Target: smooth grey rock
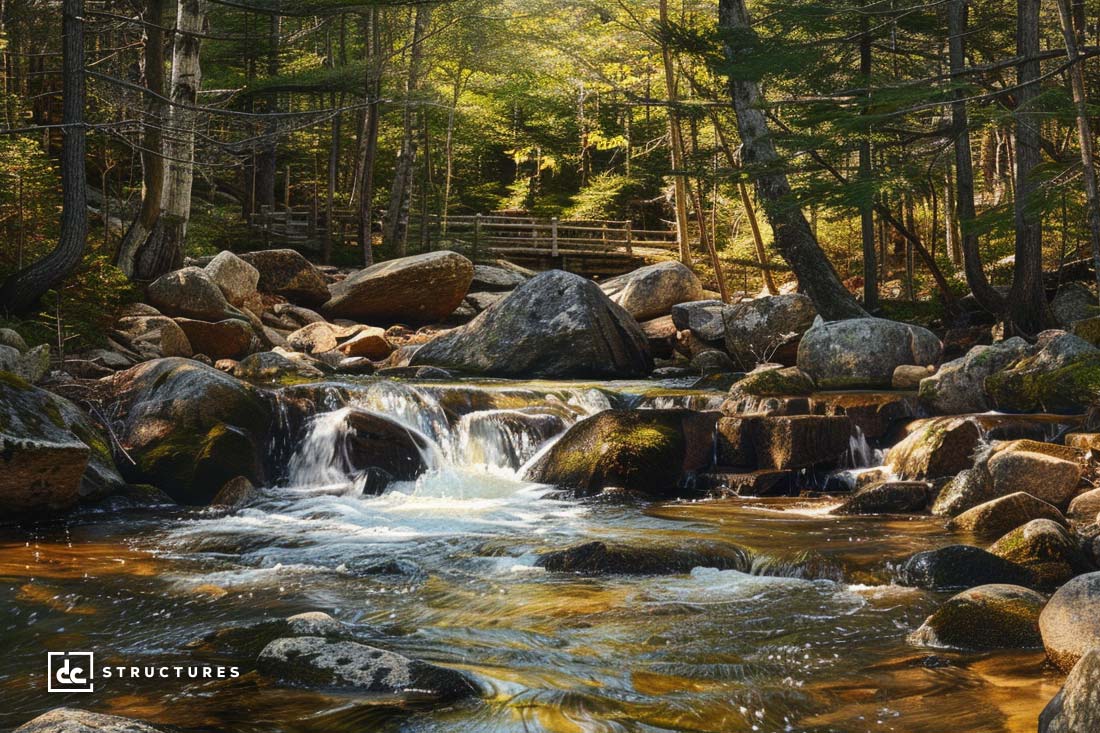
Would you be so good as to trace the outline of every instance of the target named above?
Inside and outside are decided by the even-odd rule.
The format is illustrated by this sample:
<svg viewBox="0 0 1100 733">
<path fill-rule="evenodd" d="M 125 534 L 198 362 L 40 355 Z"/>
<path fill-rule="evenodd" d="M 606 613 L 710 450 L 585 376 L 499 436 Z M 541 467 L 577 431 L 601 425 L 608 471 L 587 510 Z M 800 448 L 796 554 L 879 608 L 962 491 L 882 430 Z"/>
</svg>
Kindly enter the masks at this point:
<svg viewBox="0 0 1100 733">
<path fill-rule="evenodd" d="M 943 364 L 935 375 L 926 377 L 920 382 L 919 395 L 922 404 L 935 414 L 950 415 L 983 412 L 992 409 L 992 403 L 985 390 L 985 380 L 991 375 L 1010 366 L 1031 353 L 1031 347 L 1023 338 L 1015 337 L 993 345 L 979 345 L 970 350 L 965 356 Z"/>
<path fill-rule="evenodd" d="M 890 388 L 894 372 L 899 365 L 929 366 L 937 364 L 942 353 L 942 344 L 936 336 L 923 327 L 877 318 L 859 318 L 826 323 L 807 331 L 798 346 L 797 365 L 812 378 L 819 389 Z"/>
<path fill-rule="evenodd" d="M 638 321 L 648 320 L 669 314 L 673 306 L 681 303 L 699 300 L 703 297 L 703 287 L 697 276 L 685 265 L 676 261 L 668 261 L 642 267 L 630 272 L 610 279 L 602 283 L 600 287 L 610 298 Z"/>
</svg>

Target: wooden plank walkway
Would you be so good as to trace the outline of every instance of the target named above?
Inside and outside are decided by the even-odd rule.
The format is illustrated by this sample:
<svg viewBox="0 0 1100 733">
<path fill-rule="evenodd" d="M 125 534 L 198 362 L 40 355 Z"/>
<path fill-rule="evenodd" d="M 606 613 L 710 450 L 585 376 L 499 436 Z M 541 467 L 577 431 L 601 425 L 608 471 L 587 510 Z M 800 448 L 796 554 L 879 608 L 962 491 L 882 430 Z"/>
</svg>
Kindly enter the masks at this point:
<svg viewBox="0 0 1100 733">
<path fill-rule="evenodd" d="M 433 247 L 462 251 L 474 260 L 503 259 L 534 270 L 561 269 L 590 277 L 604 277 L 624 273 L 645 264 L 674 257 L 677 251 L 676 231 L 635 229 L 631 221 L 546 219 L 520 215 L 483 214 L 442 217 L 414 214 L 409 217 L 409 251 L 419 251 L 418 244 L 427 240 Z M 250 227 L 262 237 L 265 246 L 279 246 L 319 251 L 327 229 L 324 212 L 305 208 L 275 210 L 265 207 L 251 216 Z M 352 210 L 335 210 L 333 214 L 333 239 L 336 246 L 355 242 L 358 215 Z M 429 235 L 424 238 L 422 230 L 427 225 Z"/>
</svg>

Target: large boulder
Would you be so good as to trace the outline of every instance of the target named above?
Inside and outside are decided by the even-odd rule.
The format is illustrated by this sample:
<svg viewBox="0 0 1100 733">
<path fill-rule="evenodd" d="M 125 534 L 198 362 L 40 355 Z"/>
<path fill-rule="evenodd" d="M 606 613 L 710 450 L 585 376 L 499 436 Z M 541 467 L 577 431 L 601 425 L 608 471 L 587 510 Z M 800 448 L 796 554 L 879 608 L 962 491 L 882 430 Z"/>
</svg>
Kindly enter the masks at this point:
<svg viewBox="0 0 1100 733">
<path fill-rule="evenodd" d="M 395 420 L 380 414 L 357 408 L 351 408 L 347 411 L 345 421 L 346 429 L 341 435 L 342 444 L 335 453 L 345 461 L 344 472 L 350 474 L 363 475 L 379 470 L 384 471 L 386 479 L 413 480 L 424 471 L 427 465 L 425 457 L 431 455 L 432 447 L 423 436 Z M 371 482 L 368 488 L 379 487 L 379 482 Z"/>
<path fill-rule="evenodd" d="M 1009 450 L 997 451 L 987 462 L 988 470 L 992 480 L 994 496 L 1003 496 L 1021 490 L 1060 508 L 1065 508 L 1076 493 L 1083 471 L 1081 464 L 1052 455 L 1029 450 Z"/>
<path fill-rule="evenodd" d="M 906 560 L 899 570 L 898 581 L 902 585 L 937 591 L 960 590 L 988 584 L 1006 584 L 1031 586 L 1033 578 L 1027 569 L 978 547 L 967 545 L 952 545 L 945 547 L 917 553 Z"/>
<path fill-rule="evenodd" d="M 812 301 L 808 296 L 800 294 L 789 294 L 758 298 L 732 306 L 723 311 L 726 349 L 732 358 L 744 369 L 751 369 L 760 363 L 775 362 L 792 366 L 796 360 L 798 343 L 805 332 L 812 326 L 817 313 Z"/>
<path fill-rule="evenodd" d="M 1067 327 L 1076 322 L 1100 315 L 1100 309 L 1090 288 L 1079 282 L 1069 282 L 1059 288 L 1051 303 L 1051 309 L 1058 322 Z"/>
<path fill-rule="evenodd" d="M 376 693 L 394 695 L 408 695 L 421 699 L 426 697 L 439 703 L 478 696 L 479 691 L 476 685 L 462 673 L 405 657 L 394 652 L 351 641 L 306 636 L 277 639 L 264 647 L 257 660 L 260 671 L 290 684 L 308 687 L 351 689 L 358 693 Z"/>
<path fill-rule="evenodd" d="M 970 531 L 980 535 L 991 536 L 1000 536 L 1035 519 L 1047 519 L 1063 525 L 1066 521 L 1060 511 L 1052 505 L 1024 492 L 1017 492 L 981 504 L 955 517 L 948 525 L 951 529 Z"/>
<path fill-rule="evenodd" d="M 607 488 L 619 488 L 654 499 L 664 499 L 678 496 L 696 473 L 711 463 L 714 430 L 717 414 L 685 410 L 608 410 L 576 423 L 528 470 L 528 480 L 572 490 L 578 496 L 592 496 Z"/>
<path fill-rule="evenodd" d="M 123 463 L 123 471 L 133 482 L 155 485 L 179 502 L 197 505 L 207 504 L 227 481 L 242 475 L 258 486 L 266 482 L 265 460 L 274 416 L 272 405 L 264 394 L 248 384 L 218 370 L 190 359 L 170 358 L 145 363 L 103 380 L 109 396 L 107 412 L 117 419 L 116 434 L 129 459 Z"/>
<path fill-rule="evenodd" d="M 1062 688 L 1043 710 L 1039 718 L 1038 733 L 1079 733 L 1100 731 L 1100 648 L 1094 648 L 1084 655 L 1073 667 Z"/>
<path fill-rule="evenodd" d="M 642 267 L 628 273 L 610 279 L 601 284 L 601 288 L 610 298 L 638 321 L 648 320 L 669 314 L 673 306 L 682 303 L 700 300 L 703 296 L 703 287 L 696 275 L 686 266 L 676 261 L 668 261 Z"/>
<path fill-rule="evenodd" d="M 500 267 L 485 265 L 474 265 L 474 272 L 470 290 L 495 292 L 510 291 L 521 285 L 527 280 L 527 276 L 517 271 Z"/>
<path fill-rule="evenodd" d="M 681 303 L 672 307 L 670 315 L 677 330 L 682 331 L 688 330 L 699 339 L 709 344 L 715 345 L 724 344 L 725 334 L 725 325 L 724 314 L 732 307 L 720 300 L 700 300 Z"/>
<path fill-rule="evenodd" d="M 330 296 L 327 283 L 322 273 L 297 251 L 290 249 L 278 249 L 253 252 L 241 255 L 241 259 L 255 268 L 259 273 L 258 289 L 262 292 L 284 297 L 292 302 L 308 306 L 319 306 L 326 302 Z"/>
<path fill-rule="evenodd" d="M 204 270 L 209 278 L 220 288 L 227 300 L 233 305 L 240 306 L 251 296 L 256 293 L 261 274 L 256 268 L 233 253 L 228 251 L 222 251 L 217 255 L 205 266 Z"/>
<path fill-rule="evenodd" d="M 1039 620 L 1043 643 L 1050 661 L 1063 671 L 1068 672 L 1088 650 L 1100 647 L 1100 572 L 1094 572 L 1074 578 L 1061 587 L 1049 600 Z"/>
<path fill-rule="evenodd" d="M 976 346 L 962 357 L 943 364 L 935 374 L 920 381 L 919 394 L 921 403 L 934 414 L 953 415 L 988 411 L 993 406 L 985 390 L 985 380 L 990 376 L 1010 366 L 1031 353 L 1031 346 L 1023 338 L 1015 337 L 996 344 Z"/>
<path fill-rule="evenodd" d="M 942 417 L 915 421 L 908 426 L 906 437 L 891 448 L 885 458 L 885 463 L 900 478 L 907 480 L 922 480 L 953 476 L 973 465 L 973 456 L 982 438 L 982 432 L 974 421 L 963 417 Z"/>
<path fill-rule="evenodd" d="M 252 329 L 247 322 L 236 319 L 227 319 L 216 322 L 212 322 L 182 318 L 177 318 L 176 322 L 184 332 L 191 347 L 196 354 L 203 354 L 215 361 L 222 359 L 240 359 L 254 351 L 256 340 Z"/>
<path fill-rule="evenodd" d="M 980 650 L 1010 648 L 1039 648 L 1042 644 L 1038 621 L 1046 599 L 1040 594 L 1025 587 L 1003 584 L 977 586 L 962 592 L 947 601 L 924 621 L 922 626 L 910 635 L 910 642 L 920 646 Z"/>
<path fill-rule="evenodd" d="M 877 318 L 858 318 L 819 324 L 807 331 L 798 346 L 797 365 L 811 377 L 819 389 L 890 388 L 895 369 L 901 364 L 927 366 L 937 364 L 942 354 L 942 344 L 936 336 L 923 327 Z"/>
<path fill-rule="evenodd" d="M 996 541 L 989 549 L 991 553 L 1028 569 L 1035 578 L 1037 585 L 1046 588 L 1057 587 L 1071 578 L 1076 572 L 1086 570 L 1087 563 L 1081 550 L 1065 527 L 1049 519 L 1037 519 L 1013 530 Z"/>
<path fill-rule="evenodd" d="M 440 321 L 451 315 L 467 294 L 474 275 L 473 264 L 466 257 L 450 251 L 436 251 L 379 263 L 359 271 L 330 287 L 331 298 L 323 308 L 332 317 L 353 319 L 376 325 L 404 324 L 421 325 Z"/>
<path fill-rule="evenodd" d="M 71 508 L 80 499 L 98 499 L 123 488 L 125 483 L 115 467 L 107 437 L 76 405 L 61 397 L 37 388 L 9 373 L 0 372 L 0 498 L 4 516 L 39 515 Z"/>
<path fill-rule="evenodd" d="M 62 707 L 48 711 L 15 729 L 14 733 L 159 733 L 158 729 L 137 720 L 118 716 L 96 713 L 74 708 Z"/>
<path fill-rule="evenodd" d="M 993 491 L 993 483 L 984 464 L 961 471 L 947 482 L 937 496 L 931 508 L 931 513 L 936 516 L 947 517 L 954 517 L 996 497 Z"/>
<path fill-rule="evenodd" d="M 232 317 L 243 317 L 241 313 L 227 301 L 221 289 L 214 283 L 203 269 L 196 267 L 187 267 L 166 274 L 155 280 L 149 285 L 146 292 L 149 302 L 166 315 L 209 321 L 218 321 Z"/>
<path fill-rule="evenodd" d="M 652 361 L 645 336 L 636 322 L 619 306 L 611 302 L 595 283 L 564 271 L 547 271 L 528 281 L 466 325 L 446 333 L 421 347 L 411 358 L 411 366 L 428 365 L 472 373 L 503 377 L 602 378 L 647 376 L 652 370 Z"/>
<path fill-rule="evenodd" d="M 852 433 L 851 421 L 845 416 L 797 415 L 780 416 L 743 415 L 738 417 L 724 417 L 719 420 L 715 436 L 717 457 L 720 463 L 729 466 L 740 466 L 782 470 L 807 468 L 816 465 L 834 463 L 848 450 Z"/>
<path fill-rule="evenodd" d="M 1021 359 L 1013 367 L 992 374 L 984 382 L 993 407 L 1000 410 L 1015 412 L 1050 412 L 1062 414 L 1079 414 L 1084 412 L 1100 398 L 1100 349 L 1075 335 L 1060 330 L 1041 333 L 1037 346 L 1038 353 Z"/>
</svg>

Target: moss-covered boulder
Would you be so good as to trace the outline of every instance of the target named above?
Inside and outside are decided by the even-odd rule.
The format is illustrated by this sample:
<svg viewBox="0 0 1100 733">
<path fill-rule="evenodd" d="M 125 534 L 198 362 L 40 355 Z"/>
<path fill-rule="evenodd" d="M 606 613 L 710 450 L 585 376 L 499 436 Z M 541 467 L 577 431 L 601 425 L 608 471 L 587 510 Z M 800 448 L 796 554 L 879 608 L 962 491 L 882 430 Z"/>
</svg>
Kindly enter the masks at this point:
<svg viewBox="0 0 1100 733">
<path fill-rule="evenodd" d="M 503 377 L 596 378 L 648 376 L 653 367 L 646 337 L 634 319 L 614 302 L 592 281 L 563 271 L 547 271 L 529 280 L 466 325 L 447 332 L 418 349 L 409 360 L 412 366 L 435 366 L 462 372 Z"/>
<path fill-rule="evenodd" d="M 808 396 L 814 392 L 815 387 L 811 379 L 797 367 L 777 368 L 768 367 L 752 371 L 735 384 L 731 390 L 731 400 L 746 396 L 755 397 L 786 396 Z"/>
<path fill-rule="evenodd" d="M 973 465 L 973 456 L 982 438 L 981 430 L 975 422 L 964 416 L 934 418 L 915 421 L 908 426 L 906 437 L 890 449 L 885 458 L 885 462 L 899 478 L 906 480 L 922 480 L 953 476 Z"/>
<path fill-rule="evenodd" d="M 592 496 L 609 487 L 621 488 L 653 499 L 666 499 L 681 495 L 695 473 L 709 465 L 713 452 L 713 435 L 717 418 L 717 413 L 702 413 L 686 410 L 608 410 L 576 423 L 527 471 L 529 480 L 572 490 L 578 496 Z"/>
<path fill-rule="evenodd" d="M 948 525 L 951 529 L 966 531 L 985 536 L 1000 536 L 1035 519 L 1048 519 L 1060 524 L 1066 523 L 1064 517 L 1058 509 L 1052 505 L 1024 492 L 1019 492 L 985 502 L 955 517 Z"/>
<path fill-rule="evenodd" d="M 988 459 L 987 465 L 993 484 L 993 491 L 996 496 L 1002 496 L 1020 491 L 1026 492 L 1053 505 L 1064 509 L 1075 494 L 1083 473 L 1083 467 L 1080 463 L 1033 450 L 1021 449 L 1011 449 L 997 452 Z"/>
<path fill-rule="evenodd" d="M 995 584 L 1006 584 L 1030 586 L 1033 580 L 1031 573 L 1027 569 L 978 547 L 967 545 L 954 545 L 914 554 L 903 563 L 898 573 L 898 582 L 902 585 L 938 591 L 966 589 L 982 585 Z"/>
<path fill-rule="evenodd" d="M 1039 620 L 1043 643 L 1049 659 L 1064 672 L 1068 672 L 1085 653 L 1094 648 L 1100 647 L 1100 571 L 1077 576 L 1064 584 L 1050 599 Z"/>
<path fill-rule="evenodd" d="M 931 513 L 936 516 L 954 517 L 995 497 L 992 480 L 985 466 L 981 465 L 974 468 L 963 470 L 956 475 L 941 489 L 932 506 Z"/>
<path fill-rule="evenodd" d="M 216 369 L 191 360 L 171 358 L 148 362 L 103 380 L 109 395 L 107 412 L 118 420 L 117 433 L 121 446 L 133 462 L 123 461 L 123 469 L 130 481 L 155 485 L 180 503 L 206 505 L 227 481 L 241 475 L 258 485 L 266 483 L 265 459 L 275 416 L 270 399 L 256 388 Z"/>
<path fill-rule="evenodd" d="M 1016 337 L 996 344 L 976 346 L 960 358 L 943 364 L 935 374 L 920 381 L 919 392 L 920 403 L 933 414 L 955 415 L 988 411 L 993 405 L 985 391 L 985 380 L 993 374 L 1008 367 L 1030 354 L 1031 346 L 1021 338 Z"/>
<path fill-rule="evenodd" d="M 1040 350 L 1035 355 L 1022 359 L 1011 368 L 990 375 L 984 383 L 995 409 L 1016 412 L 1050 412 L 1062 414 L 1081 414 L 1100 397 L 1100 349 L 1077 336 L 1061 331 L 1043 333 L 1038 344 Z"/>
<path fill-rule="evenodd" d="M 1042 644 L 1038 621 L 1046 599 L 1035 591 L 1019 586 L 1003 584 L 993 584 L 971 588 L 951 598 L 926 619 L 923 625 L 910 635 L 910 642 L 919 646 L 978 650 L 1012 648 L 1039 648 Z"/>
<path fill-rule="evenodd" d="M 106 435 L 83 411 L 70 401 L 29 384 L 12 374 L 0 371 L 0 505 L 4 506 L 0 514 L 13 517 L 48 513 L 70 508 L 80 500 L 96 500 L 122 489 L 126 484 L 115 465 Z"/>
<path fill-rule="evenodd" d="M 1090 569 L 1081 549 L 1065 527 L 1048 519 L 1037 519 L 1013 530 L 996 541 L 989 549 L 991 553 L 1027 568 L 1032 572 L 1038 585 L 1045 588 L 1055 588 L 1073 577 L 1075 573 Z"/>
<path fill-rule="evenodd" d="M 942 344 L 936 336 L 923 327 L 877 318 L 858 318 L 819 324 L 806 332 L 798 346 L 797 365 L 809 375 L 820 389 L 890 388 L 895 368 L 901 365 L 929 366 L 937 364 L 942 354 Z"/>
</svg>

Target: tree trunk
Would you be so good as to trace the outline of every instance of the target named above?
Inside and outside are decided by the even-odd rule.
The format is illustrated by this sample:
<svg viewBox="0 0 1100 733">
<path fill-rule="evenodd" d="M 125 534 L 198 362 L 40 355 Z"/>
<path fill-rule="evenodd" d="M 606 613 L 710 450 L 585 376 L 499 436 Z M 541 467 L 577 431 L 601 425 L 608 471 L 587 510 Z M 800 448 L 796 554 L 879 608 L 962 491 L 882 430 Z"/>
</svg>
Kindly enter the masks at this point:
<svg viewBox="0 0 1100 733">
<path fill-rule="evenodd" d="M 792 192 L 785 173 L 778 170 L 779 156 L 772 142 L 761 105 L 758 82 L 731 74 L 729 81 L 730 93 L 736 113 L 743 146 L 743 159 L 752 172 L 759 198 L 774 232 L 776 248 L 795 273 L 801 286 L 814 303 L 820 314 L 829 321 L 868 315 L 840 281 L 835 270 L 816 240 L 800 208 L 792 202 Z M 730 63 L 736 63 L 743 47 L 755 45 L 756 41 L 744 0 L 719 0 L 719 27 L 726 32 L 725 53 Z"/>
<path fill-rule="evenodd" d="M 674 204 L 677 228 L 677 236 L 681 261 L 690 267 L 692 260 L 688 235 L 687 189 L 686 172 L 684 168 L 683 136 L 677 109 L 678 95 L 678 88 L 671 49 L 667 40 L 661 38 L 661 48 L 668 101 L 667 111 L 670 142 L 670 152 L 674 189 Z M 661 30 L 662 34 L 668 30 L 668 9 L 667 0 L 660 0 L 659 7 Z"/>
<path fill-rule="evenodd" d="M 974 194 L 974 173 L 965 90 L 957 89 L 952 106 L 952 123 L 955 140 L 956 198 L 955 212 L 960 228 L 960 248 L 962 252 L 967 283 L 977 302 L 982 308 L 995 315 L 999 315 L 1004 309 L 1004 301 L 1000 294 L 991 286 L 983 268 L 977 235 L 973 230 L 976 217 Z M 949 49 L 950 74 L 957 80 L 961 79 L 966 67 L 965 48 L 968 23 L 968 0 L 951 0 L 948 7 Z"/>
<path fill-rule="evenodd" d="M 1057 0 L 1060 21 L 1067 51 L 1068 69 L 1076 111 L 1079 143 L 1087 205 L 1090 241 L 1098 293 L 1100 295 L 1100 193 L 1098 185 L 1092 136 L 1089 119 L 1088 102 L 1085 89 L 1083 61 L 1079 54 L 1072 12 L 1068 0 Z"/>
<path fill-rule="evenodd" d="M 274 209 L 276 202 L 276 182 L 278 166 L 277 149 L 278 124 L 272 119 L 264 124 L 264 134 L 256 161 L 256 181 L 255 204 L 256 208 L 267 207 Z M 281 17 L 274 11 L 270 17 L 268 44 L 267 74 L 270 79 L 278 75 L 280 64 Z M 279 112 L 279 97 L 277 91 L 266 95 L 263 106 L 265 112 L 272 114 Z M 278 3 L 274 5 L 277 12 Z"/>
<path fill-rule="evenodd" d="M 1052 325 L 1053 319 L 1046 298 L 1042 275 L 1042 228 L 1038 184 L 1033 174 L 1041 162 L 1040 117 L 1034 105 L 1040 92 L 1039 31 L 1040 0 L 1017 0 L 1017 54 L 1022 60 L 1017 66 L 1017 106 L 1015 110 L 1016 167 L 1016 186 L 1015 211 L 1016 237 L 1014 277 L 1008 304 L 1008 315 L 1012 332 L 1033 336 Z"/>
<path fill-rule="evenodd" d="M 363 127 L 362 154 L 360 158 L 358 187 L 359 197 L 359 212 L 358 235 L 364 267 L 373 265 L 373 220 L 374 172 L 380 122 L 381 66 L 381 56 L 379 48 L 379 10 L 371 7 L 368 11 L 366 32 L 367 46 L 366 96 L 367 104 Z"/>
<path fill-rule="evenodd" d="M 383 244 L 397 251 L 400 256 L 406 255 L 409 207 L 418 146 L 417 128 L 420 123 L 421 111 L 413 106 L 412 96 L 419 90 L 423 39 L 430 21 L 432 10 L 430 5 L 422 4 L 417 6 L 406 83 L 406 96 L 404 108 L 404 128 L 402 145 L 396 165 L 383 232 Z"/>
<path fill-rule="evenodd" d="M 864 296 L 863 305 L 869 312 L 878 308 L 878 293 L 874 212 L 871 137 L 869 125 L 862 133 L 859 149 L 859 166 L 858 177 L 863 188 L 862 195 L 867 199 L 861 202 L 861 233 L 863 258 Z M 867 104 L 870 105 L 870 96 L 872 65 L 872 50 L 868 16 L 864 13 L 861 17 L 860 55 L 860 75 L 866 90 Z M 869 109 L 864 109 L 860 115 L 865 117 Z"/>
<path fill-rule="evenodd" d="M 133 277 L 139 251 L 146 246 L 160 216 L 165 174 L 162 128 L 166 117 L 167 107 L 164 101 L 164 70 L 165 56 L 163 24 L 166 0 L 149 0 L 143 18 L 145 22 L 142 70 L 145 86 L 148 91 L 145 101 L 144 117 L 146 122 L 142 132 L 142 149 L 140 153 L 142 168 L 142 197 L 139 212 L 124 236 L 115 262 L 127 276 Z"/>
<path fill-rule="evenodd" d="M 62 7 L 63 44 L 62 53 L 63 72 L 62 111 L 63 136 L 61 158 L 63 206 L 58 246 L 44 258 L 9 276 L 0 287 L 0 308 L 9 313 L 22 315 L 32 311 L 46 292 L 58 285 L 78 266 L 85 250 L 88 230 L 87 211 L 87 187 L 85 166 L 86 134 L 84 123 L 85 91 L 83 0 L 64 0 Z"/>
</svg>

